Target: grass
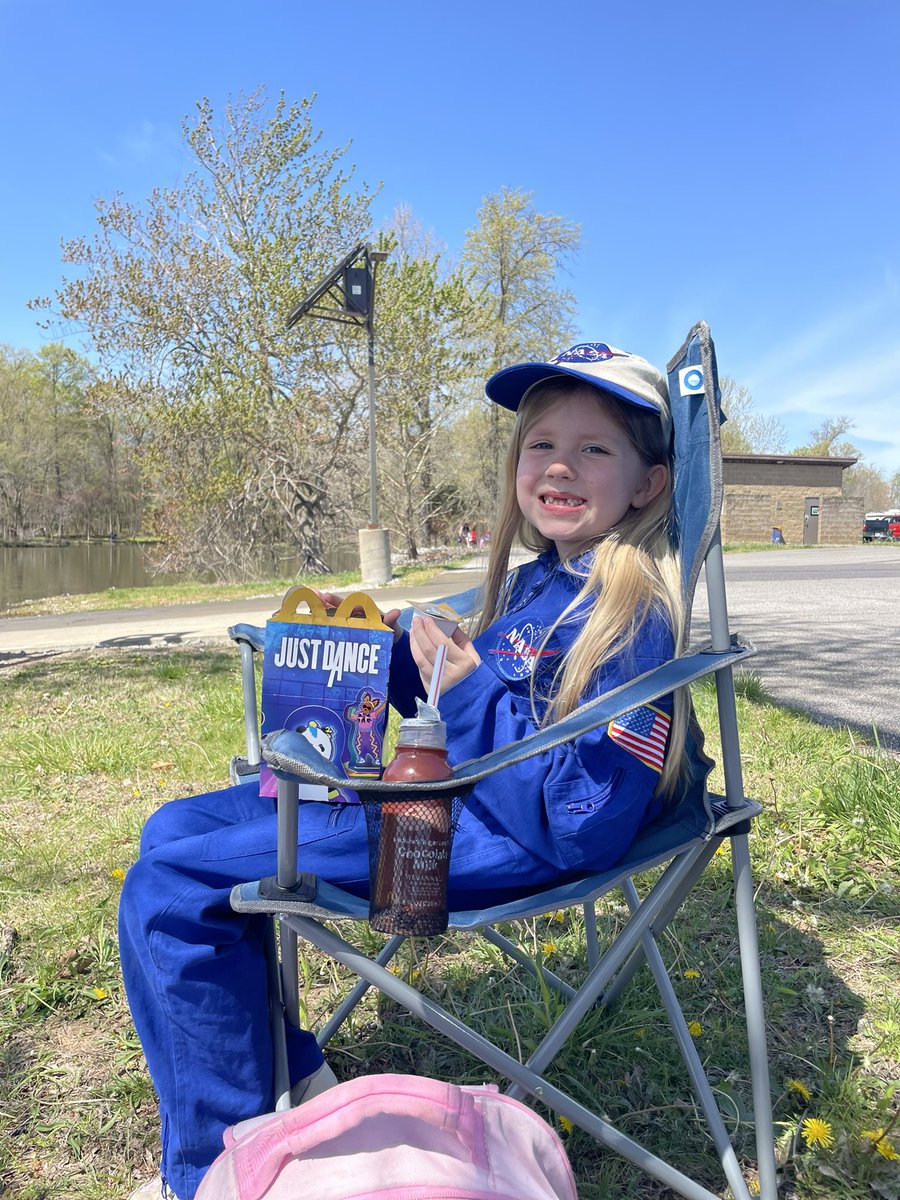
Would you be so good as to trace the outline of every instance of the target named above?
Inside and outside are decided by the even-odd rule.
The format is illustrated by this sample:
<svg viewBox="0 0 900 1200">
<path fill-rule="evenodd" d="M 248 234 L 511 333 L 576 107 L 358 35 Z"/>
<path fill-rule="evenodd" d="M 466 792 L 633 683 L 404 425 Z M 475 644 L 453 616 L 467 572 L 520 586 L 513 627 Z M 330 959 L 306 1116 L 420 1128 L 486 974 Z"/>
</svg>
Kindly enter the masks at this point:
<svg viewBox="0 0 900 1200">
<path fill-rule="evenodd" d="M 236 655 L 178 649 L 151 653 L 115 652 L 42 661 L 4 674 L 0 732 L 7 752 L 0 830 L 0 1194 L 22 1200 L 94 1200 L 122 1194 L 156 1166 L 159 1147 L 154 1097 L 120 985 L 114 921 L 121 880 L 133 858 L 142 821 L 164 800 L 222 784 L 243 732 Z M 748 792 L 766 804 L 752 836 L 779 1156 L 785 1196 L 802 1200 L 897 1197 L 899 1164 L 880 1153 L 900 1144 L 897 1124 L 900 1051 L 897 924 L 900 892 L 900 764 L 874 746 L 771 704 L 757 679 L 740 680 L 738 703 Z M 697 1122 L 682 1068 L 643 972 L 612 1015 L 593 1011 L 557 1061 L 555 1075 L 645 1145 L 698 1175 L 715 1194 L 725 1196 L 714 1153 Z M 726 850 L 716 856 L 689 909 L 664 935 L 661 947 L 750 1180 L 755 1169 L 746 1062 L 740 1046 L 740 971 L 730 911 L 731 870 Z M 524 1057 L 557 1011 L 554 996 L 513 972 L 495 949 L 462 937 L 409 944 L 398 967 Z M 488 1077 L 476 1062 L 374 995 L 366 999 L 334 1042 L 328 1057 L 341 1078 L 376 1070 L 413 1071 L 472 1083 Z M 625 1166 L 576 1129 L 566 1139 L 583 1200 L 665 1200 L 671 1193 Z M 585 965 L 578 926 L 568 913 L 525 923 L 517 935 L 525 949 L 567 979 Z M 331 1010 L 344 970 L 311 952 L 303 956 L 303 998 L 313 1018 Z M 628 916 L 619 896 L 598 905 L 601 933 L 614 933 Z M 827 1122 L 833 1143 L 807 1147 L 801 1124 L 807 1117 Z M 704 683 L 695 692 L 703 727 L 715 730 L 714 694 Z M 374 945 L 381 940 L 363 927 L 358 936 Z M 888 1142 L 864 1136 L 886 1128 Z"/>
</svg>

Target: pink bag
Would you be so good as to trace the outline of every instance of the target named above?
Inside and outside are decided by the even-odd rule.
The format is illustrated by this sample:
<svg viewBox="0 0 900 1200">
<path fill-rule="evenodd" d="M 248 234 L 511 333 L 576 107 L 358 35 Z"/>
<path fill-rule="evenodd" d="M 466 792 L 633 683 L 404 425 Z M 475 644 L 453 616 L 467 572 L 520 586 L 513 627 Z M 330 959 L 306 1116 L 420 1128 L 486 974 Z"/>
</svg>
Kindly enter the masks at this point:
<svg viewBox="0 0 900 1200">
<path fill-rule="evenodd" d="M 410 1075 L 384 1074 L 362 1077 L 340 1084 L 298 1107 L 241 1123 L 225 1132 L 225 1149 L 211 1166 L 196 1195 L 196 1200 L 533 1200 L 577 1200 L 574 1176 L 559 1137 L 541 1117 L 519 1102 L 500 1094 L 496 1086 L 459 1086 Z"/>
</svg>

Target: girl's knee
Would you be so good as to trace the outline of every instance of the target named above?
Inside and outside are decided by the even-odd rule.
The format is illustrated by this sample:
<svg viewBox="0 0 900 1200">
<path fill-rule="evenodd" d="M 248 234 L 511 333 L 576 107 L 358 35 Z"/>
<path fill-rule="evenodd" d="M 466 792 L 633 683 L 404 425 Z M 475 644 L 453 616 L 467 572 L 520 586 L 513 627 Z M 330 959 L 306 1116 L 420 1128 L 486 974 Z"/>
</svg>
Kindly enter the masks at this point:
<svg viewBox="0 0 900 1200">
<path fill-rule="evenodd" d="M 145 823 L 141 833 L 139 851 L 141 857 L 160 847 L 200 832 L 193 808 L 192 798 L 168 802 L 152 813 Z"/>
<path fill-rule="evenodd" d="M 140 838 L 140 854 L 143 855 L 161 846 L 202 834 L 207 834 L 234 824 L 263 815 L 274 810 L 272 800 L 260 800 L 257 785 L 247 784 L 171 801 L 163 805 L 147 819 Z"/>
</svg>

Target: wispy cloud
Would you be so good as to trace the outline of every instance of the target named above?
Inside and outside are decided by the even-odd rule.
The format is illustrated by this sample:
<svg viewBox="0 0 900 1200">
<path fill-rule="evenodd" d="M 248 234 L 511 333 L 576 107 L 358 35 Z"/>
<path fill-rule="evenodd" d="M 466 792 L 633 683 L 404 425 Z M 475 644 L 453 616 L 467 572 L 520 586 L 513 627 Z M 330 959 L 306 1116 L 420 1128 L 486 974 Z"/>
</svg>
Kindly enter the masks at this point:
<svg viewBox="0 0 900 1200">
<path fill-rule="evenodd" d="M 119 133 L 115 138 L 111 146 L 97 148 L 96 154 L 103 163 L 117 170 L 153 167 L 168 167 L 174 159 L 181 157 L 180 135 L 172 126 L 157 124 L 147 119 Z"/>
<path fill-rule="evenodd" d="M 829 417 L 849 416 L 854 422 L 849 438 L 863 451 L 868 462 L 889 474 L 900 468 L 900 332 L 900 290 L 893 272 L 886 266 L 882 290 L 834 313 L 827 314 L 773 348 L 743 373 L 734 373 L 749 389 L 759 410 L 786 423 L 793 443 L 798 445 L 811 429 Z"/>
</svg>

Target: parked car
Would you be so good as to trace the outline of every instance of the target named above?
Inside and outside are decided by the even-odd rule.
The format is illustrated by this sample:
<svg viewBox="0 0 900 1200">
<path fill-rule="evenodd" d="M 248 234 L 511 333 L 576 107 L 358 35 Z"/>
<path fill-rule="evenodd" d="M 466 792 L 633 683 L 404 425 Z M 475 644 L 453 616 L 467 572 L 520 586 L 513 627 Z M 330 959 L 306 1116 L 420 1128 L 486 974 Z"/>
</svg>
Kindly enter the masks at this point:
<svg viewBox="0 0 900 1200">
<path fill-rule="evenodd" d="M 900 540 L 900 512 L 872 512 L 865 515 L 862 532 L 862 538 L 863 542 Z"/>
</svg>

